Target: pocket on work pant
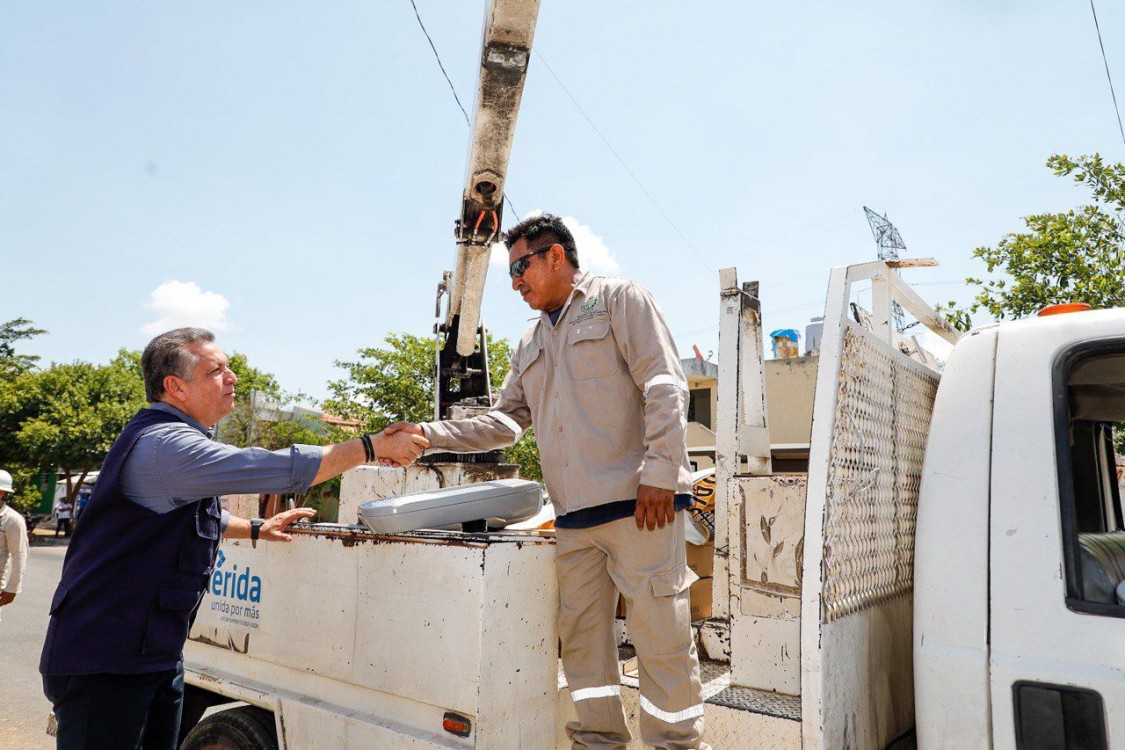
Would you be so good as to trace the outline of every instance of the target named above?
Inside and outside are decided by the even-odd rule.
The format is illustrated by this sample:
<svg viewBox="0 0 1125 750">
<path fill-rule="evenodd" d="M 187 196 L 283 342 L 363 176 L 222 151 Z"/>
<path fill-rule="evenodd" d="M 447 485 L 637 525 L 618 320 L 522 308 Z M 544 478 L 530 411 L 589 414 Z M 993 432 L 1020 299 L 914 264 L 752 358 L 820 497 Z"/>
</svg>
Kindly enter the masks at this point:
<svg viewBox="0 0 1125 750">
<path fill-rule="evenodd" d="M 651 652 L 656 655 L 670 654 L 686 648 L 691 643 L 690 610 L 690 586 L 699 578 L 684 562 L 668 569 L 650 574 L 649 581 L 652 597 L 647 604 L 637 607 L 638 623 L 629 622 L 629 629 L 635 641 L 647 640 Z"/>
</svg>

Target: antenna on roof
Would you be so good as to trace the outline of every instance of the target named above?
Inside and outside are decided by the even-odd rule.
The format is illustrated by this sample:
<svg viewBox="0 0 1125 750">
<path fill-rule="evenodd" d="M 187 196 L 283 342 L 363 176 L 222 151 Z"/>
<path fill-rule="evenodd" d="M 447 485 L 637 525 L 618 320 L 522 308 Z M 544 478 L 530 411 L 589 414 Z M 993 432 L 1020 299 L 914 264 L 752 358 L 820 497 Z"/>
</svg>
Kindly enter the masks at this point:
<svg viewBox="0 0 1125 750">
<path fill-rule="evenodd" d="M 864 206 L 864 212 L 878 248 L 878 259 L 883 260 L 899 260 L 899 250 L 905 250 L 906 246 L 898 230 L 890 221 L 885 214 L 881 216 L 870 208 Z M 892 301 L 892 315 L 894 327 L 899 332 L 903 331 L 905 326 L 903 310 L 897 302 Z"/>
</svg>

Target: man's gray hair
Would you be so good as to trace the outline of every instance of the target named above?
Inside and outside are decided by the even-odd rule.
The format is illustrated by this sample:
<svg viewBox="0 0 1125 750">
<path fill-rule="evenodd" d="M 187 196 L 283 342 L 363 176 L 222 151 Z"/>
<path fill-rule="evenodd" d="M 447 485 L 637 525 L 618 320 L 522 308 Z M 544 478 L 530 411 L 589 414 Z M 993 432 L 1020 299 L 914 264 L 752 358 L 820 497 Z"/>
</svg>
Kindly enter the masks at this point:
<svg viewBox="0 0 1125 750">
<path fill-rule="evenodd" d="M 197 358 L 187 347 L 198 343 L 214 341 L 214 334 L 209 330 L 193 327 L 185 327 L 166 332 L 156 337 L 145 347 L 142 357 L 142 370 L 145 384 L 146 398 L 151 402 L 158 401 L 165 391 L 164 379 L 169 376 L 177 376 L 185 380 L 191 379 Z"/>
</svg>

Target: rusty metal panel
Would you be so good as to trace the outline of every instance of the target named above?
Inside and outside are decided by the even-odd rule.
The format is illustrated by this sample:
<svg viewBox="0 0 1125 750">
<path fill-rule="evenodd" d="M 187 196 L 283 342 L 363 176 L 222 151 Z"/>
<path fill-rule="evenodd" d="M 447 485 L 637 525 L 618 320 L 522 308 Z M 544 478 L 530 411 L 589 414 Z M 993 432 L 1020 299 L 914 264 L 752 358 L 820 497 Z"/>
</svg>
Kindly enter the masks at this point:
<svg viewBox="0 0 1125 750">
<path fill-rule="evenodd" d="M 767 595 L 799 599 L 801 586 L 805 500 L 808 479 L 803 475 L 775 475 L 767 477 L 742 477 L 737 480 L 737 490 L 741 495 L 742 518 L 739 523 L 743 535 L 741 544 L 743 576 L 742 585 Z"/>
<path fill-rule="evenodd" d="M 802 475 L 775 475 L 762 477 L 737 476 L 731 484 L 730 525 L 741 533 L 738 542 L 732 549 L 732 568 L 742 575 L 731 575 L 731 608 L 730 639 L 732 684 L 797 696 L 801 688 L 800 628 L 803 533 L 807 479 Z"/>
<path fill-rule="evenodd" d="M 556 600 L 551 541 L 532 535 L 466 535 L 440 532 L 383 537 L 327 524 L 299 534 L 291 544 L 260 543 L 256 550 L 243 540 L 223 541 L 217 570 L 185 649 L 190 681 L 210 678 L 218 684 L 253 686 L 263 695 L 286 696 L 304 704 L 333 704 L 337 722 L 382 725 L 409 737 L 440 736 L 441 712 L 449 709 L 473 718 L 475 747 L 520 747 L 519 737 L 535 738 L 544 726 L 549 728 L 537 746 L 549 745 L 555 698 L 527 689 L 526 681 L 550 681 L 556 658 Z M 519 696 L 520 712 L 507 706 Z"/>
</svg>

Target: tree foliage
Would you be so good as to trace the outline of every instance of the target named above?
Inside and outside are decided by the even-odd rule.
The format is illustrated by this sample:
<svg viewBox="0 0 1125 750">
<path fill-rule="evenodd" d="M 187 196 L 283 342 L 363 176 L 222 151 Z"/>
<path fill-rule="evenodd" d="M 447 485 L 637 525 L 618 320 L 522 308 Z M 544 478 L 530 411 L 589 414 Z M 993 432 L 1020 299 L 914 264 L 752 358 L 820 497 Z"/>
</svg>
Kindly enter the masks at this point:
<svg viewBox="0 0 1125 750">
<path fill-rule="evenodd" d="M 335 361 L 336 366 L 345 370 L 345 377 L 328 383 L 330 397 L 323 405 L 329 412 L 361 421 L 361 430 L 375 432 L 396 421 L 424 422 L 433 420 L 434 407 L 433 403 L 436 371 L 436 354 L 439 344 L 437 337 L 421 337 L 406 333 L 393 333 L 384 338 L 384 346 L 359 349 L 357 361 Z M 519 464 L 522 477 L 541 480 L 538 451 L 533 434 L 529 429 L 518 442 L 506 451 L 506 460 Z M 496 389 L 510 371 L 511 351 L 507 340 L 489 337 L 487 341 L 491 382 Z"/>
<path fill-rule="evenodd" d="M 984 310 L 997 320 L 1026 317 L 1049 305 L 1066 302 L 1084 302 L 1096 308 L 1125 306 L 1125 164 L 1106 164 L 1100 154 L 1075 158 L 1060 154 L 1052 155 L 1046 163 L 1056 176 L 1069 177 L 1090 191 L 1092 203 L 1061 213 L 1044 213 L 1024 217 L 1025 231 L 1007 234 L 993 247 L 978 247 L 972 255 L 984 261 L 990 278 L 969 278 L 965 281 L 979 290 L 968 309 L 959 309 L 951 301 L 942 311 L 958 329 L 971 329 L 973 313 Z M 1115 445 L 1119 453 L 1125 452 L 1125 424 L 1115 427 Z"/>
<path fill-rule="evenodd" d="M 0 324 L 0 379 L 10 379 L 29 371 L 33 369 L 40 358 L 34 355 L 20 354 L 15 350 L 17 342 L 31 339 L 46 332 L 45 330 L 36 328 L 30 319 L 18 318 Z"/>
<path fill-rule="evenodd" d="M 990 276 L 982 278 L 969 278 L 965 281 L 978 291 L 967 311 L 949 303 L 943 311 L 959 329 L 968 330 L 972 323 L 972 315 L 983 310 L 998 320 L 1032 315 L 1047 305 L 1065 302 L 1085 302 L 1096 308 L 1125 305 L 1125 164 L 1107 165 L 1097 153 L 1073 159 L 1065 155 L 1054 155 L 1046 162 L 1056 176 L 1070 176 L 1077 183 L 1089 189 L 1094 202 L 1065 212 L 1036 214 L 1024 217 L 1025 231 L 1006 234 L 995 246 L 984 246 L 973 250 L 973 256 L 983 261 Z"/>
<path fill-rule="evenodd" d="M 20 378 L 36 369 L 39 357 L 20 353 L 17 344 L 45 333 L 26 318 L 18 318 L 0 324 L 0 467 L 12 474 L 14 492 L 5 499 L 12 506 L 25 512 L 31 512 L 40 502 L 40 492 L 37 479 L 40 474 L 38 467 L 19 462 L 23 455 L 18 448 L 16 437 L 19 423 L 18 419 L 25 411 L 18 398 Z"/>
<path fill-rule="evenodd" d="M 327 410 L 343 417 L 360 420 L 364 431 L 375 432 L 396 421 L 425 422 L 433 419 L 433 405 L 438 341 L 436 337 L 421 337 L 406 333 L 392 333 L 385 338 L 383 347 L 369 347 L 358 350 L 359 358 L 355 361 L 336 361 L 334 365 L 345 370 L 345 377 L 328 383 L 330 398 L 323 404 Z M 502 381 L 510 367 L 510 351 L 506 340 L 488 338 L 490 374 L 494 386 Z"/>
<path fill-rule="evenodd" d="M 54 364 L 44 371 L 29 371 L 13 380 L 0 396 L 0 430 L 4 435 L 0 448 L 0 457 L 21 465 L 52 471 L 57 467 L 79 480 L 69 483 L 68 496 L 72 501 L 82 480 L 88 472 L 98 468 L 123 426 L 145 403 L 143 383 L 128 352 L 123 351 L 108 364 L 99 366 L 84 362 Z"/>
</svg>

